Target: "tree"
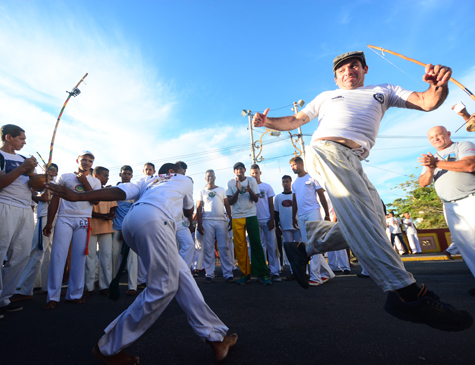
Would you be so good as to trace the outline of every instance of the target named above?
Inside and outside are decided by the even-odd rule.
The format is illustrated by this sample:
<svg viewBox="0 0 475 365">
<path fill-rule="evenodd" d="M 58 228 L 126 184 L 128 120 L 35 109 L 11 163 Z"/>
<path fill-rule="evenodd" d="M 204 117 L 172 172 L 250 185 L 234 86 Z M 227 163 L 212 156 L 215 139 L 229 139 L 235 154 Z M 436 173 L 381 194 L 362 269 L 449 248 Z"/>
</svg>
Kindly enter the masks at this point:
<svg viewBox="0 0 475 365">
<path fill-rule="evenodd" d="M 395 216 L 401 216 L 408 211 L 413 219 L 422 218 L 422 221 L 417 224 L 417 228 L 424 229 L 447 228 L 447 225 L 443 213 L 443 204 L 436 192 L 433 181 L 428 187 L 422 187 L 419 185 L 418 178 L 414 175 L 410 175 L 411 179 L 403 183 L 397 184 L 394 189 L 401 189 L 406 192 L 406 198 L 398 198 L 391 203 L 387 204 L 388 210 L 392 210 L 395 212 Z"/>
</svg>

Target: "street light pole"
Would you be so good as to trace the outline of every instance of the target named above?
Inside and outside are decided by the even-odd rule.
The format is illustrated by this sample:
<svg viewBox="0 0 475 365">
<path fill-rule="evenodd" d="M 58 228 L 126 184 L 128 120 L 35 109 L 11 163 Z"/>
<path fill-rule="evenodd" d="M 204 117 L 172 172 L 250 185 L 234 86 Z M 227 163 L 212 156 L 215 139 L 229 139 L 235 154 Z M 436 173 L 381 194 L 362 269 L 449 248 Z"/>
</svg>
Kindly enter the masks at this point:
<svg viewBox="0 0 475 365">
<path fill-rule="evenodd" d="M 251 111 L 252 110 L 243 110 L 241 113 L 242 116 L 245 117 L 247 116 L 249 121 L 249 126 L 248 128 L 250 132 L 251 150 L 251 154 L 252 164 L 256 164 L 255 150 L 253 134 L 252 123 L 253 115 Z"/>
<path fill-rule="evenodd" d="M 302 149 L 302 154 L 305 161 L 305 148 L 302 131 L 301 127 L 298 127 L 299 138 L 301 147 Z M 299 106 L 301 107 L 306 103 L 301 99 L 297 102 L 293 102 L 294 107 L 291 110 L 295 112 L 293 113 L 297 115 Z"/>
</svg>

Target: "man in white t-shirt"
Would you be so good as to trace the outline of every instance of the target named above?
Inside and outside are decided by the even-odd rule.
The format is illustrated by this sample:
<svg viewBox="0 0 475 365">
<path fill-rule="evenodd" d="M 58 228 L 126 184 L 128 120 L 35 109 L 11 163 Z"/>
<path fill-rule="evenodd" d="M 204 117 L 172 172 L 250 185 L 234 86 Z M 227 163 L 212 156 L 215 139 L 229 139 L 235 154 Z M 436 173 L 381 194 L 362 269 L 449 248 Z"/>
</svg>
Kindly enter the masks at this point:
<svg viewBox="0 0 475 365">
<path fill-rule="evenodd" d="M 424 154 L 418 160 L 424 168 L 419 178 L 419 182 L 422 187 L 428 186 L 433 180 L 437 194 L 444 203 L 445 217 L 451 233 L 464 260 L 475 277 L 475 221 L 474 217 L 475 205 L 475 144 L 469 141 L 455 142 L 451 141 L 451 134 L 444 126 L 437 126 L 430 129 L 427 134 L 430 144 L 438 150 L 434 156 L 430 153 Z M 471 288 L 470 295 L 474 294 L 475 290 Z"/>
<path fill-rule="evenodd" d="M 418 254 L 422 253 L 418 237 L 416 228 L 413 220 L 410 216 L 410 212 L 405 212 L 404 215 L 404 219 L 402 220 L 402 224 L 405 230 L 406 234 L 409 244 L 411 250 L 413 254 Z"/>
<path fill-rule="evenodd" d="M 227 184 L 226 194 L 231 207 L 232 219 L 233 235 L 237 261 L 240 269 L 243 275 L 237 282 L 238 285 L 243 285 L 251 279 L 251 268 L 253 274 L 259 277 L 264 285 L 271 285 L 272 283 L 268 277 L 268 271 L 263 249 L 260 241 L 259 228 L 255 203 L 258 201 L 260 191 L 256 181 L 253 177 L 249 177 L 245 176 L 246 169 L 243 163 L 237 162 L 233 168 L 237 179 L 231 179 Z M 248 251 L 246 235 L 246 229 L 249 237 L 251 256 L 250 260 Z"/>
<path fill-rule="evenodd" d="M 424 92 L 411 92 L 394 85 L 387 84 L 364 86 L 365 76 L 368 70 L 364 53 L 359 50 L 337 56 L 333 61 L 334 79 L 339 89 L 321 93 L 300 112 L 292 116 L 273 118 L 267 118 L 268 108 L 263 114 L 255 113 L 253 127 L 266 127 L 271 129 L 291 131 L 318 117 L 318 127 L 313 135 L 311 145 L 306 147 L 306 165 L 311 175 L 318 179 L 330 196 L 338 219 L 337 223 L 321 221 L 311 225 L 305 247 L 297 244 L 288 245 L 293 254 L 289 259 L 302 273 L 308 255 L 350 247 L 373 279 L 388 295 L 384 310 L 400 319 L 424 323 L 443 330 L 462 330 L 471 326 L 473 320 L 467 312 L 452 310 L 445 305 L 443 318 L 431 310 L 441 302 L 424 287 L 419 288 L 411 274 L 406 271 L 400 257 L 392 248 L 386 237 L 384 215 L 379 195 L 364 173 L 361 163 L 368 155 L 375 142 L 382 117 L 390 107 L 406 108 L 427 111 L 436 110 L 448 96 L 448 83 L 453 70 L 444 66 L 427 64 L 423 79 L 430 87 Z"/>
<path fill-rule="evenodd" d="M 271 280 L 279 282 L 281 280 L 279 275 L 281 270 L 279 259 L 277 253 L 277 249 L 275 237 L 274 204 L 273 198 L 275 195 L 273 188 L 268 184 L 261 181 L 260 178 L 262 172 L 257 164 L 252 164 L 250 173 L 251 177 L 255 178 L 259 188 L 259 199 L 256 204 L 256 209 L 260 235 L 261 243 L 263 247 L 265 257 L 268 259 Z"/>
<path fill-rule="evenodd" d="M 48 292 L 47 303 L 43 308 L 48 309 L 55 309 L 60 299 L 61 290 L 64 268 L 68 256 L 68 252 L 71 245 L 71 262 L 69 282 L 65 300 L 70 303 L 81 304 L 85 302 L 83 295 L 85 279 L 85 268 L 86 260 L 89 250 L 89 244 L 90 222 L 92 214 L 93 203 L 87 202 L 72 202 L 64 200 L 60 200 L 58 196 L 53 196 L 47 213 L 47 223 L 43 231 L 46 236 L 50 236 L 53 228 L 53 222 L 57 212 L 58 215 L 54 229 L 54 234 L 51 254 L 47 288 Z M 77 171 L 73 173 L 67 173 L 60 175 L 57 184 L 67 187 L 79 193 L 101 189 L 101 181 L 91 176 L 91 169 L 95 158 L 92 152 L 83 149 L 78 155 L 76 162 L 78 166 Z"/>
<path fill-rule="evenodd" d="M 292 212 L 293 224 L 295 228 L 299 227 L 303 240 L 306 240 L 307 234 L 307 222 L 314 222 L 322 219 L 320 208 L 322 206 L 325 212 L 324 220 L 329 220 L 330 216 L 323 188 L 319 185 L 318 181 L 310 176 L 305 170 L 303 161 L 301 157 L 297 156 L 290 159 L 290 165 L 294 173 L 299 176 L 292 182 L 293 204 Z M 319 286 L 335 276 L 322 254 L 315 254 L 310 261 L 310 278 L 307 285 L 314 286 Z M 284 247 L 289 244 L 284 242 Z M 292 273 L 296 275 L 292 267 Z M 321 203 L 320 206 L 317 195 Z"/>
<path fill-rule="evenodd" d="M 34 230 L 33 212 L 31 208 L 32 194 L 28 185 L 29 179 L 26 174 L 33 171 L 37 165 L 35 157 L 25 158 L 14 152 L 21 150 L 26 143 L 25 131 L 16 125 L 8 124 L 1 127 L 0 168 L 0 259 L 2 263 L 7 255 L 7 260 L 1 268 L 0 279 L 0 320 L 4 313 L 19 311 L 22 307 L 15 304 L 11 304 L 9 298 L 14 294 L 15 290 L 28 261 Z"/>
<path fill-rule="evenodd" d="M 205 174 L 205 179 L 207 183 L 206 187 L 200 191 L 197 206 L 197 219 L 198 231 L 203 237 L 204 250 L 203 253 L 203 261 L 206 274 L 206 282 L 211 283 L 215 276 L 215 255 L 214 248 L 216 239 L 218 246 L 223 276 L 228 283 L 234 282 L 232 268 L 231 256 L 229 251 L 228 240 L 228 229 L 232 229 L 232 220 L 228 223 L 225 212 L 231 217 L 231 210 L 227 198 L 225 189 L 215 185 L 216 177 L 213 170 L 207 170 Z"/>
<path fill-rule="evenodd" d="M 191 217 L 194 209 L 192 196 L 193 186 L 192 181 L 183 174 L 183 170 L 175 164 L 167 163 L 159 169 L 159 176 L 147 180 L 141 179 L 134 183 L 126 183 L 115 187 L 79 194 L 61 186 L 50 186 L 56 195 L 71 201 L 108 201 L 137 199 L 123 220 L 122 231 L 125 241 L 142 258 L 147 274 L 147 287 L 139 294 L 131 305 L 105 329 L 105 334 L 93 348 L 93 355 L 109 364 L 138 364 L 140 358 L 127 355 L 122 350 L 133 343 L 152 326 L 174 297 L 186 314 L 190 324 L 199 337 L 211 345 L 217 361 L 223 360 L 237 340 L 237 334 L 226 335 L 228 329 L 207 305 L 188 267 L 176 249 L 176 225 L 175 218 L 181 210 L 186 217 Z"/>
<path fill-rule="evenodd" d="M 399 218 L 394 217 L 394 212 L 389 212 L 389 218 L 386 219 L 386 224 L 389 230 L 391 237 L 391 243 L 397 252 L 397 248 L 395 246 L 395 238 L 397 237 L 403 247 L 404 251 L 402 255 L 408 255 L 409 253 L 407 246 L 403 238 L 402 233 L 401 226 L 401 222 Z"/>
</svg>

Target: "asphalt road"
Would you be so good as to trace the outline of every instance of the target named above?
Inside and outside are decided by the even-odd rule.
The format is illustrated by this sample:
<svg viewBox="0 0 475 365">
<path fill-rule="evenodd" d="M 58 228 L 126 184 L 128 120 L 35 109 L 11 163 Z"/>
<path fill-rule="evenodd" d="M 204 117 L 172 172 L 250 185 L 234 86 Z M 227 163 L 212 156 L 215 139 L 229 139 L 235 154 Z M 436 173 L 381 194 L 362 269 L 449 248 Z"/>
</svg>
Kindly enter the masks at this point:
<svg viewBox="0 0 475 365">
<path fill-rule="evenodd" d="M 223 364 L 461 364 L 473 364 L 475 352 L 475 326 L 466 331 L 455 333 L 438 331 L 425 326 L 397 320 L 384 312 L 385 294 L 369 279 L 358 278 L 355 274 L 361 270 L 357 266 L 349 276 L 339 276 L 321 286 L 303 290 L 294 282 L 280 282 L 266 287 L 255 281 L 243 286 L 225 283 L 222 277 L 207 285 L 202 276 L 196 280 L 208 304 L 230 329 L 230 333 L 237 332 L 240 339 Z M 7 314 L 0 322 L 0 364 L 100 364 L 91 355 L 92 348 L 102 334 L 103 329 L 134 300 L 124 294 L 127 286 L 123 285 L 121 298 L 115 303 L 97 293 L 81 305 L 60 303 L 56 310 L 42 310 L 46 297 L 36 294 L 33 300 L 24 303 L 23 311 Z M 140 357 L 140 364 L 213 364 L 214 360 L 212 350 L 196 336 L 187 322 L 186 317 L 174 299 L 159 319 L 127 352 Z M 475 287 L 475 280 L 462 260 L 450 261 L 431 261 L 405 262 L 406 268 L 413 273 L 419 283 L 424 283 L 444 300 L 457 308 L 467 309 L 475 318 L 475 298 L 468 295 L 468 289 Z"/>
</svg>

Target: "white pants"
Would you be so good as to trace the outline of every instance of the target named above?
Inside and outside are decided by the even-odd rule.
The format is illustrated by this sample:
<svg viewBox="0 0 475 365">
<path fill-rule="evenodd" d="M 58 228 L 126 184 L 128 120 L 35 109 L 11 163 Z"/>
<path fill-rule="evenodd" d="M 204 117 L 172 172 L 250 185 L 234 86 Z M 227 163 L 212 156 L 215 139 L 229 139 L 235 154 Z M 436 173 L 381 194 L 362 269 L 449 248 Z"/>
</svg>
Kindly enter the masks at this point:
<svg viewBox="0 0 475 365">
<path fill-rule="evenodd" d="M 331 269 L 335 271 L 340 271 L 351 270 L 350 267 L 349 261 L 346 249 L 342 249 L 344 250 L 335 251 L 331 251 L 327 253 L 328 257 L 328 263 Z"/>
<path fill-rule="evenodd" d="M 216 238 L 218 246 L 223 276 L 225 278 L 233 277 L 231 259 L 227 240 L 228 236 L 228 223 L 224 220 L 215 220 L 203 219 L 203 226 L 204 233 L 203 242 L 204 246 L 203 253 L 203 259 L 206 276 L 215 277 L 215 238 Z"/>
<path fill-rule="evenodd" d="M 374 281 L 385 291 L 396 290 L 410 285 L 416 281 L 411 274 L 405 270 L 402 260 L 392 247 L 386 235 L 386 221 L 381 200 L 376 190 L 367 178 L 356 152 L 339 144 L 319 139 L 306 148 L 306 162 L 310 175 L 317 179 L 327 192 L 331 200 L 336 215 L 338 219 L 337 223 L 322 221 L 307 225 L 308 235 L 306 243 L 307 253 L 311 255 L 318 253 L 339 250 L 349 246 L 358 258 Z"/>
<path fill-rule="evenodd" d="M 33 295 L 33 290 L 39 279 L 39 284 L 44 292 L 47 290 L 47 280 L 52 242 L 52 238 L 54 229 L 49 237 L 43 235 L 43 230 L 47 222 L 47 216 L 39 217 L 38 218 L 33 237 L 29 259 L 26 269 L 25 269 L 17 286 L 20 290 L 16 290 L 16 294 L 27 295 Z M 40 236 L 42 238 L 41 249 L 39 244 L 40 240 Z"/>
<path fill-rule="evenodd" d="M 448 247 L 446 251 L 450 253 L 452 255 L 458 254 L 459 252 L 457 245 L 456 245 L 453 241 L 449 247 Z"/>
<path fill-rule="evenodd" d="M 234 270 L 236 270 L 235 258 L 234 251 L 234 244 L 232 230 L 230 231 L 228 231 L 228 245 L 230 253 L 230 257 L 232 264 L 233 271 Z"/>
<path fill-rule="evenodd" d="M 190 231 L 188 227 L 183 226 L 178 223 L 176 233 L 176 241 L 179 248 L 179 253 L 180 255 L 189 267 L 191 269 L 193 261 L 194 250 L 195 244 Z"/>
<path fill-rule="evenodd" d="M 0 307 L 7 306 L 10 302 L 9 298 L 14 294 L 23 273 L 28 263 L 32 239 L 34 232 L 34 224 L 33 213 L 30 207 L 26 208 L 21 208 L 2 203 L 0 203 L 0 260 L 4 260 L 7 255 L 6 261 L 1 270 L 0 281 Z"/>
<path fill-rule="evenodd" d="M 327 278 L 333 278 L 335 275 L 324 258 L 322 254 L 313 254 L 310 263 L 310 280 L 322 283 L 322 277 Z M 300 231 L 303 238 L 307 237 L 307 231 L 306 222 L 311 222 L 321 220 L 321 214 L 319 210 L 314 211 L 303 215 L 299 215 L 298 219 Z"/>
<path fill-rule="evenodd" d="M 464 199 L 459 200 L 452 203 L 444 203 L 446 213 L 446 217 L 448 225 L 454 241 L 456 244 L 463 258 L 473 275 L 475 276 L 475 220 L 474 216 L 475 208 L 475 196 L 471 196 Z"/>
<path fill-rule="evenodd" d="M 411 227 L 406 229 L 406 233 L 408 240 L 412 253 L 422 253 L 418 238 L 417 231 Z"/>
<path fill-rule="evenodd" d="M 104 233 L 106 234 L 92 235 L 90 236 L 89 247 L 89 253 L 86 258 L 85 277 L 85 290 L 90 291 L 94 291 L 95 287 L 94 284 L 95 278 L 96 258 L 97 250 L 99 250 L 98 260 L 99 262 L 99 289 L 101 290 L 108 289 L 113 277 L 112 274 L 112 233 Z"/>
<path fill-rule="evenodd" d="M 79 299 L 83 296 L 85 273 L 87 234 L 88 218 L 60 217 L 57 219 L 53 241 L 48 278 L 48 289 L 47 302 L 52 301 L 59 302 L 60 298 L 63 275 L 70 245 L 71 245 L 71 264 L 69 282 L 66 297 L 67 300 Z"/>
<path fill-rule="evenodd" d="M 203 268 L 204 241 L 204 237 L 197 231 L 195 231 L 193 235 L 192 233 L 192 237 L 194 236 L 195 247 L 193 257 L 192 270 L 197 270 L 201 271 Z"/>
<path fill-rule="evenodd" d="M 153 325 L 174 297 L 185 313 L 190 324 L 197 335 L 204 340 L 215 341 L 222 341 L 228 329 L 207 305 L 187 265 L 177 252 L 175 225 L 174 220 L 169 219 L 157 208 L 148 204 L 140 204 L 133 207 L 124 219 L 122 227 L 125 241 L 142 259 L 147 272 L 147 287 L 141 292 L 130 306 L 105 329 L 105 334 L 98 342 L 101 353 L 107 356 L 114 355 L 137 340 L 149 327 Z"/>
<path fill-rule="evenodd" d="M 263 248 L 264 252 L 264 256 L 268 261 L 268 267 L 270 272 L 270 276 L 279 275 L 281 270 L 280 263 L 277 252 L 278 251 L 276 243 L 275 234 L 275 229 L 270 231 L 267 224 L 267 221 L 258 221 L 261 244 Z"/>
</svg>

